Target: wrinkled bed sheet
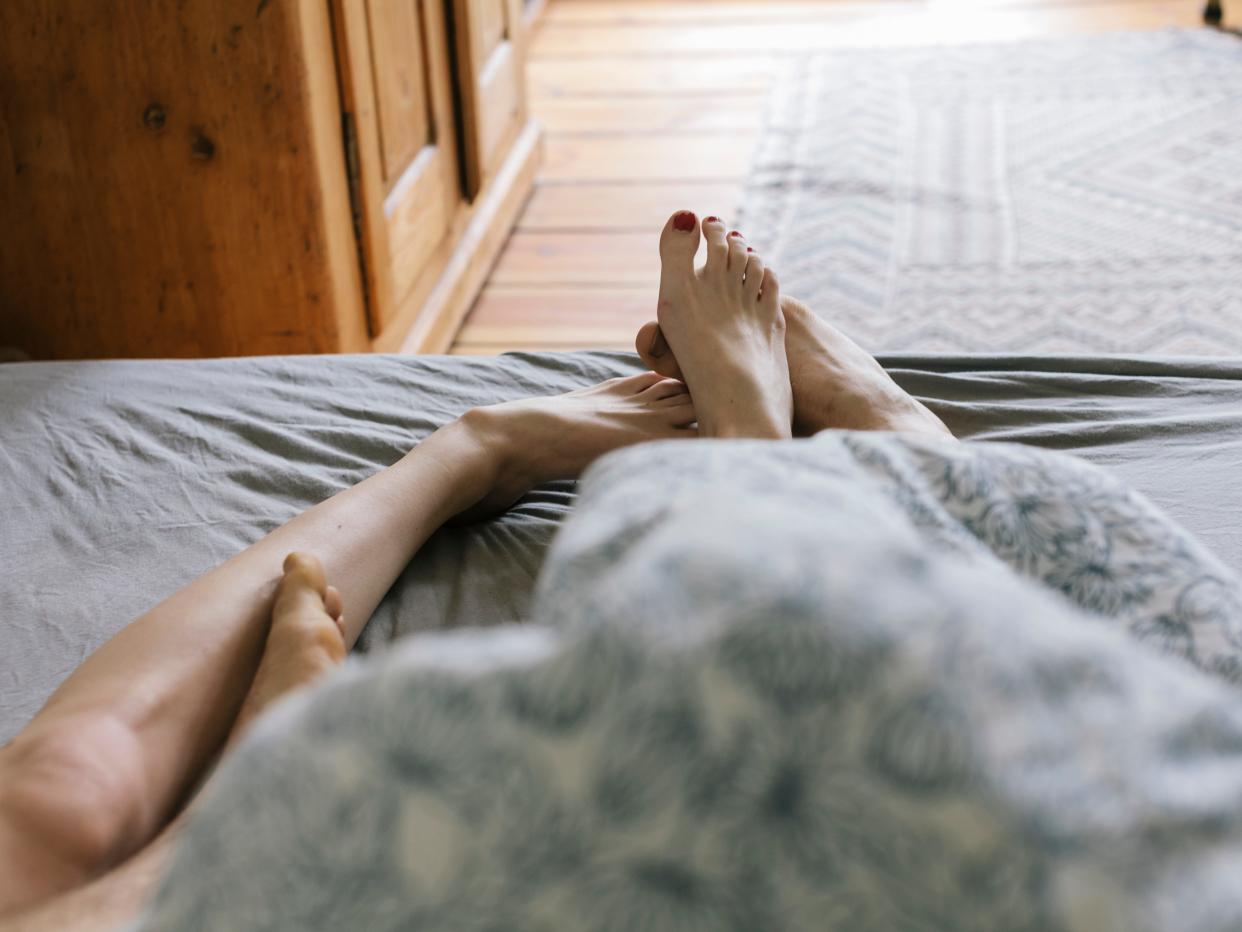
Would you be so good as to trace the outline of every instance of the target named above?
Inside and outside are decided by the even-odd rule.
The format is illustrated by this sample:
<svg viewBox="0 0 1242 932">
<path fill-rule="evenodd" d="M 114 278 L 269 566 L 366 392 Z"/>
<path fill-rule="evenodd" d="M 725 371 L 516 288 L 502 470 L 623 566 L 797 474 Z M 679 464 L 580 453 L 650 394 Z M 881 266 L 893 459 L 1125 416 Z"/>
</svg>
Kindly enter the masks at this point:
<svg viewBox="0 0 1242 932">
<path fill-rule="evenodd" d="M 0 366 L 0 625 L 0 743 L 11 737 L 84 657 L 134 616 L 303 509 L 394 461 L 421 437 L 471 406 L 526 395 L 563 391 L 639 368 L 631 354 L 590 352 L 476 358 L 367 356 L 12 364 Z M 883 358 L 901 384 L 924 399 L 961 435 L 1072 451 L 1110 468 L 1165 508 L 1229 564 L 1241 566 L 1242 361 L 908 356 Z M 366 651 L 412 631 L 516 621 L 529 617 L 532 588 L 549 540 L 575 500 L 573 483 L 541 487 L 504 518 L 475 527 L 440 531 L 396 584 L 365 632 L 360 647 Z"/>
<path fill-rule="evenodd" d="M 1242 582 L 1192 537 L 1108 473 L 1069 457 L 1025 447 L 830 431 L 806 441 L 661 443 L 610 454 L 584 477 L 580 505 L 550 549 L 528 626 L 417 635 L 384 657 L 358 661 L 320 689 L 285 702 L 224 764 L 188 826 L 143 930 L 444 929 L 861 930 L 913 929 L 1222 932 L 1242 926 Z"/>
</svg>

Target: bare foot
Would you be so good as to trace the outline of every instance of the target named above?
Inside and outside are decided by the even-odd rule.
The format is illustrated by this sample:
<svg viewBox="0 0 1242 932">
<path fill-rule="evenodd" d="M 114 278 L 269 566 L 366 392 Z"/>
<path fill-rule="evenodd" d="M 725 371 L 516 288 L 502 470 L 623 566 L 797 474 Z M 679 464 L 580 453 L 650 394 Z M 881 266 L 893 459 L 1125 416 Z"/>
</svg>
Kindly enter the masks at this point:
<svg viewBox="0 0 1242 932">
<path fill-rule="evenodd" d="M 702 222 L 702 234 L 708 247 L 705 266 L 696 272 L 693 265 L 701 229 L 693 212 L 679 211 L 668 220 L 659 238 L 662 267 L 658 307 L 659 325 L 679 364 L 679 369 L 694 399 L 702 436 L 714 437 L 786 438 L 791 435 L 792 401 L 785 347 L 785 325 L 779 302 L 779 286 L 775 275 L 736 230 L 728 234 L 719 219 L 710 216 Z"/>
<path fill-rule="evenodd" d="M 267 641 L 251 688 L 244 701 L 229 739 L 229 744 L 234 743 L 254 719 L 278 699 L 297 689 L 308 685 L 342 662 L 346 654 L 341 597 L 335 587 L 327 585 L 322 565 L 316 557 L 303 553 L 290 553 L 283 563 L 283 575 L 277 586 Z"/>
<path fill-rule="evenodd" d="M 795 298 L 781 297 L 781 306 L 785 322 L 785 341 L 794 405 L 794 426 L 797 434 L 807 436 L 824 429 L 881 430 L 920 433 L 949 438 L 953 435 L 937 416 L 899 387 L 870 354 Z M 679 355 L 672 350 L 658 323 L 652 320 L 639 329 L 635 346 L 642 360 L 657 373 L 674 378 L 680 377 Z"/>
<path fill-rule="evenodd" d="M 534 486 L 553 480 L 576 478 L 596 459 L 614 449 L 652 440 L 697 437 L 695 409 L 684 383 L 649 372 L 613 379 L 559 396 L 523 399 L 470 410 L 460 420 L 489 449 L 499 453 L 498 469 L 489 493 L 474 506 L 458 516 L 455 524 L 478 520 L 504 511 Z"/>
</svg>

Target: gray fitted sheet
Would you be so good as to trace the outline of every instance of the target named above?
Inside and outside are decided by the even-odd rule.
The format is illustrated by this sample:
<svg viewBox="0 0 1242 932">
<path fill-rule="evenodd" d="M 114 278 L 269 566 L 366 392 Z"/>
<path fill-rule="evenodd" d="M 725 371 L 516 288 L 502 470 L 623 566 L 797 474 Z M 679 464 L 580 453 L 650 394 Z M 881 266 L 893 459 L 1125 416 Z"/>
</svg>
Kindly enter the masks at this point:
<svg viewBox="0 0 1242 932">
<path fill-rule="evenodd" d="M 309 506 L 399 458 L 419 438 L 471 406 L 520 396 L 563 391 L 640 368 L 629 353 L 514 354 L 496 358 L 371 356 L 279 357 L 198 361 L 123 361 L 0 364 L 0 744 L 11 737 L 83 658 L 134 616 Z M 891 356 L 883 360 L 903 386 L 929 403 L 962 437 L 1020 442 L 1079 454 L 1116 472 L 1164 507 L 1233 567 L 1242 570 L 1242 360 Z M 545 547 L 574 500 L 572 482 L 537 489 L 507 516 L 475 527 L 443 529 L 431 540 L 390 592 L 359 642 L 365 651 L 415 630 L 524 620 Z"/>
</svg>

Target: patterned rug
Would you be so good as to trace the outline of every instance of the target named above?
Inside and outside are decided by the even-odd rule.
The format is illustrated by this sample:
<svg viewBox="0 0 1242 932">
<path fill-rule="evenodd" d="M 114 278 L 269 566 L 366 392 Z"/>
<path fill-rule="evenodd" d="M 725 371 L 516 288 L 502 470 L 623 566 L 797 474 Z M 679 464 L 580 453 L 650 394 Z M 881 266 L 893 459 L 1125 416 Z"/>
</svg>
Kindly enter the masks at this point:
<svg viewBox="0 0 1242 932">
<path fill-rule="evenodd" d="M 1242 40 L 1207 30 L 1171 30 L 1060 40 L 938 48 L 820 53 L 793 60 L 775 90 L 738 226 L 772 258 L 786 292 L 802 298 L 873 351 L 1136 353 L 1242 355 Z"/>
</svg>

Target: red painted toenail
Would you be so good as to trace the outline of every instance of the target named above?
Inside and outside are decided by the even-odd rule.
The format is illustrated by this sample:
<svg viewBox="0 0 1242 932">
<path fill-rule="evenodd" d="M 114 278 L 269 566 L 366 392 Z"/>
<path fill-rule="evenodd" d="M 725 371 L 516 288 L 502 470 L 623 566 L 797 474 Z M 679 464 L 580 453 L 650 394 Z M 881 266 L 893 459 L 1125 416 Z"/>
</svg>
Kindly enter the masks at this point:
<svg viewBox="0 0 1242 932">
<path fill-rule="evenodd" d="M 719 218 L 715 216 L 709 216 L 703 221 L 706 223 L 716 223 L 720 222 Z"/>
<path fill-rule="evenodd" d="M 743 235 L 739 231 L 735 230 L 730 232 L 729 237 L 740 237 Z"/>
<path fill-rule="evenodd" d="M 688 211 L 680 211 L 673 216 L 673 228 L 678 231 L 687 232 L 694 228 L 695 220 L 695 213 Z"/>
<path fill-rule="evenodd" d="M 746 251 L 749 253 L 753 253 L 754 252 L 754 248 L 748 246 Z"/>
</svg>

